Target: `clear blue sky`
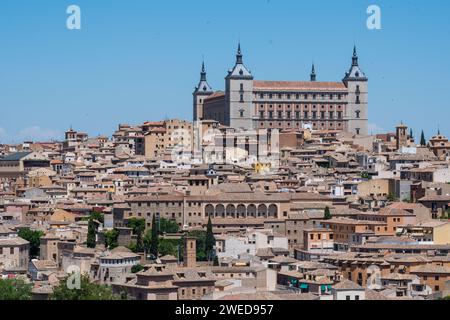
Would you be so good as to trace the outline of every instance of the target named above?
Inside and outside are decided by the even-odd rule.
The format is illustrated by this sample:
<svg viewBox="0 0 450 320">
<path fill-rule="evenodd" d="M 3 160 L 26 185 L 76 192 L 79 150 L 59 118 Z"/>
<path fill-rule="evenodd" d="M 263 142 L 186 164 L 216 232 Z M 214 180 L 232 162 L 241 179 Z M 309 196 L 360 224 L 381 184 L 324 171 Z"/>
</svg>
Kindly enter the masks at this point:
<svg viewBox="0 0 450 320">
<path fill-rule="evenodd" d="M 413 127 L 416 138 L 423 127 L 427 137 L 436 133 L 438 123 L 443 133 L 450 135 L 450 105 L 449 101 L 450 85 L 450 0 L 415 1 L 399 0 L 316 0 L 312 1 L 286 0 L 209 0 L 167 0 L 163 1 L 131 0 L 1 0 L 0 5 L 0 142 L 18 142 L 24 139 L 62 138 L 63 132 L 70 127 L 93 135 L 102 134 L 111 135 L 119 123 L 139 124 L 144 121 L 175 117 L 192 119 L 192 92 L 198 81 L 201 62 L 204 54 L 210 83 L 216 90 L 223 89 L 226 72 L 234 64 L 237 41 L 241 39 L 245 62 L 258 80 L 304 80 L 308 78 L 311 62 L 315 62 L 319 81 L 340 81 L 350 65 L 353 43 L 357 44 L 361 66 L 369 78 L 369 115 L 371 127 L 390 130 L 401 121 Z M 71 4 L 80 5 L 82 12 L 82 31 L 71 31 L 66 28 L 66 7 Z M 369 4 L 378 4 L 382 10 L 382 30 L 369 31 L 366 27 L 366 10 Z"/>
</svg>

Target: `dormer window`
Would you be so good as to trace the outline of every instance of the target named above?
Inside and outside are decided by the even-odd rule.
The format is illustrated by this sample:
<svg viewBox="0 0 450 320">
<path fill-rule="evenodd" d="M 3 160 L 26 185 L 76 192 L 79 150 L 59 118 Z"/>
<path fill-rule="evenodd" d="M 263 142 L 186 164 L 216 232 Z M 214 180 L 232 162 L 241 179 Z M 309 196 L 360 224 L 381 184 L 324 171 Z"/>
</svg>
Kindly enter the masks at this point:
<svg viewBox="0 0 450 320">
<path fill-rule="evenodd" d="M 242 75 L 243 75 L 243 71 L 244 70 L 240 69 L 239 74 Z"/>
</svg>

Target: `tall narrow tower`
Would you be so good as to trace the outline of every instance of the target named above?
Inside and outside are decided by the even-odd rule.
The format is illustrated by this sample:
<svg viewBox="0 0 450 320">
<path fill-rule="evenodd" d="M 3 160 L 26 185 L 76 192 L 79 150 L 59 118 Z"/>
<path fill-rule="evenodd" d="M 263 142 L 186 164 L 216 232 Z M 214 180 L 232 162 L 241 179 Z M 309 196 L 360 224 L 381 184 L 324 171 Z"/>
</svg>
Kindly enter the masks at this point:
<svg viewBox="0 0 450 320">
<path fill-rule="evenodd" d="M 407 131 L 408 127 L 402 123 L 396 127 L 396 149 L 398 150 L 402 147 L 406 147 L 408 144 L 408 136 Z"/>
<path fill-rule="evenodd" d="M 353 51 L 352 62 L 349 72 L 346 73 L 343 81 L 348 90 L 347 107 L 345 117 L 348 121 L 347 131 L 354 134 L 361 135 L 368 135 L 368 79 L 364 73 L 359 67 L 357 51 L 355 46 Z"/>
<path fill-rule="evenodd" d="M 186 236 L 184 242 L 184 267 L 188 268 L 192 268 L 196 267 L 196 238 L 194 237 L 190 237 Z"/>
<path fill-rule="evenodd" d="M 228 72 L 226 79 L 226 86 L 225 90 L 226 100 L 226 107 L 225 124 L 236 129 L 245 129 L 249 130 L 253 129 L 253 119 L 254 115 L 253 104 L 253 76 L 243 63 L 243 57 L 240 44 L 239 42 L 237 53 L 235 66 Z"/>
<path fill-rule="evenodd" d="M 203 119 L 203 113 L 204 99 L 213 93 L 211 86 L 207 83 L 207 75 L 204 62 L 203 61 L 200 76 L 200 81 L 198 85 L 195 89 L 193 93 L 193 121 L 195 122 Z"/>
</svg>

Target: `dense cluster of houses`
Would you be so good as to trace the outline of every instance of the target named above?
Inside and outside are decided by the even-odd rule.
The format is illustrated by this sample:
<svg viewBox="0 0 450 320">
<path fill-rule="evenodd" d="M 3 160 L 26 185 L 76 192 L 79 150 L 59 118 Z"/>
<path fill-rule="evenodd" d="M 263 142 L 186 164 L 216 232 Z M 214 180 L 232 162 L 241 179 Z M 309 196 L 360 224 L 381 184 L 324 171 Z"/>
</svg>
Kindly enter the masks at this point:
<svg viewBox="0 0 450 320">
<path fill-rule="evenodd" d="M 174 161 L 173 150 L 181 140 L 194 143 L 193 124 L 179 119 L 135 125 L 120 125 L 112 137 L 94 137 L 69 129 L 63 142 L 26 142 L 16 145 L 0 144 L 0 276 L 5 277 L 24 277 L 34 284 L 33 292 L 36 299 L 45 299 L 62 278 L 75 271 L 88 274 L 93 281 L 110 285 L 114 292 L 139 300 L 180 299 L 296 299 L 301 300 L 434 299 L 449 295 L 450 265 L 450 142 L 441 133 L 418 145 L 405 125 L 399 125 L 394 133 L 364 136 L 332 130 L 288 129 L 279 131 L 278 167 L 274 170 L 263 170 L 264 163 L 249 164 L 244 161 L 186 162 Z M 128 222 L 132 218 L 145 220 L 145 229 L 151 230 L 155 216 L 157 221 L 164 219 L 178 225 L 179 232 L 161 236 L 183 241 L 183 253 L 150 258 L 145 252 L 134 252 L 129 245 L 137 238 Z M 205 230 L 210 219 L 214 231 L 216 263 L 196 259 L 197 241 L 188 236 L 188 232 Z M 30 243 L 18 235 L 23 228 L 42 232 L 39 256 L 30 257 Z M 100 212 L 104 218 L 99 224 L 95 248 L 87 247 L 88 217 L 93 212 Z M 105 233 L 112 230 L 118 231 L 118 246 L 111 250 L 105 246 Z M 229 129 L 212 120 L 203 122 L 201 130 L 214 129 L 225 134 Z M 176 130 L 183 130 L 189 134 L 174 140 Z"/>
</svg>

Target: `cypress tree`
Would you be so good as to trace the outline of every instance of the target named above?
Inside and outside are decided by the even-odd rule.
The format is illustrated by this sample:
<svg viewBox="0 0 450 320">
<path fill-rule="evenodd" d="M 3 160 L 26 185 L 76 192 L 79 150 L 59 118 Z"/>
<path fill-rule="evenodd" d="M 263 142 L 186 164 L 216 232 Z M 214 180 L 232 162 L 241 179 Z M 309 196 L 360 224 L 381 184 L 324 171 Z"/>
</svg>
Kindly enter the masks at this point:
<svg viewBox="0 0 450 320">
<path fill-rule="evenodd" d="M 88 225 L 87 243 L 87 247 L 90 248 L 95 248 L 96 246 L 96 232 L 97 230 L 96 225 L 93 219 L 90 219 Z"/>
<path fill-rule="evenodd" d="M 214 254 L 215 238 L 213 233 L 211 217 L 210 216 L 208 222 L 207 226 L 205 244 L 205 253 L 208 260 L 208 261 L 212 261 L 214 259 L 215 253 Z"/>
<path fill-rule="evenodd" d="M 154 255 L 156 258 L 158 255 L 158 227 L 156 221 L 156 216 L 154 213 L 152 220 L 151 242 L 150 247 L 150 253 Z"/>
<path fill-rule="evenodd" d="M 331 216 L 330 208 L 327 206 L 325 209 L 324 214 L 324 218 L 325 220 L 329 220 L 332 219 L 332 214 Z"/>
<path fill-rule="evenodd" d="M 422 146 L 426 146 L 426 141 L 424 133 L 424 132 L 422 129 L 420 144 Z"/>
</svg>

